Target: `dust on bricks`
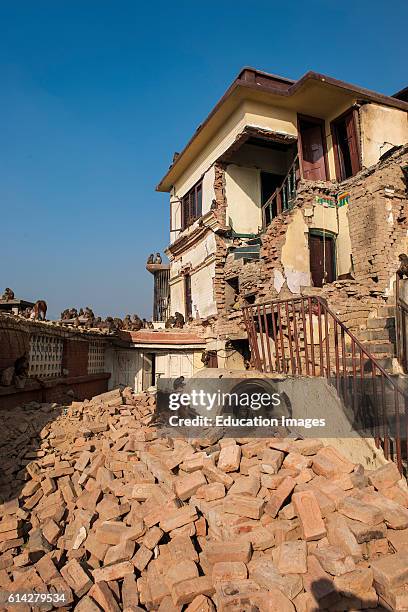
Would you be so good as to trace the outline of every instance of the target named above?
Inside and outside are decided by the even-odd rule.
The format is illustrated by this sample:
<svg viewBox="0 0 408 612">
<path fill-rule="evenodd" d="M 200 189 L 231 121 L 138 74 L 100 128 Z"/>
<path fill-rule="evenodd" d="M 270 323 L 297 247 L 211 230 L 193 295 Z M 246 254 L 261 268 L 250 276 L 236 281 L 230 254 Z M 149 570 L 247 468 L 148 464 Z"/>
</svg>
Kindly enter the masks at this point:
<svg viewBox="0 0 408 612">
<path fill-rule="evenodd" d="M 0 483 L 0 493 L 4 502 L 0 507 L 0 589 L 7 590 L 49 589 L 50 593 L 65 593 L 65 608 L 86 612 L 108 611 L 211 612 L 235 609 L 270 609 L 271 602 L 281 612 L 376 608 L 378 603 L 388 609 L 406 609 L 408 601 L 408 498 L 406 484 L 392 462 L 369 472 L 353 464 L 332 445 L 324 446 L 320 440 L 207 438 L 190 440 L 161 438 L 154 427 L 154 395 L 115 390 L 89 401 L 75 402 L 62 414 L 44 426 L 38 426 L 35 452 L 32 446 L 25 455 L 7 439 L 4 446 L 16 465 Z M 17 410 L 20 420 L 35 431 L 40 405 Z"/>
</svg>

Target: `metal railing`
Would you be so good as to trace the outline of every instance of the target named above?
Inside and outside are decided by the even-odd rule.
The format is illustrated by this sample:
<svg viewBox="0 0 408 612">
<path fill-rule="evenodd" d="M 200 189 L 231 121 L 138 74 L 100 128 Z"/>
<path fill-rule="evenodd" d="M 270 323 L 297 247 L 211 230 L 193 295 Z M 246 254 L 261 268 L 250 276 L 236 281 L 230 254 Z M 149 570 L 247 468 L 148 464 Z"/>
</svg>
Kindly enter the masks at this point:
<svg viewBox="0 0 408 612">
<path fill-rule="evenodd" d="M 278 187 L 269 199 L 262 205 L 262 210 L 263 228 L 267 227 L 275 217 L 279 215 L 284 211 L 292 208 L 297 195 L 297 185 L 300 178 L 299 162 L 299 158 L 297 154 L 289 170 L 280 187 Z"/>
<path fill-rule="evenodd" d="M 408 347 L 407 344 L 407 329 L 408 303 L 401 296 L 401 278 L 397 272 L 395 285 L 396 301 L 395 321 L 396 329 L 396 336 L 397 358 L 404 372 L 406 374 L 408 369 L 407 358 Z"/>
<path fill-rule="evenodd" d="M 407 395 L 380 363 L 379 359 L 372 355 L 326 304 L 320 297 L 302 297 L 271 302 L 243 307 L 243 316 L 247 331 L 251 352 L 251 363 L 254 368 L 265 373 L 282 373 L 294 376 L 311 376 L 326 377 L 330 384 L 335 385 L 344 404 L 354 416 L 356 422 L 363 422 L 366 429 L 367 423 L 378 448 L 382 447 L 386 458 L 395 460 L 401 472 L 407 455 Z M 405 440 L 404 450 L 402 454 L 402 440 Z"/>
</svg>

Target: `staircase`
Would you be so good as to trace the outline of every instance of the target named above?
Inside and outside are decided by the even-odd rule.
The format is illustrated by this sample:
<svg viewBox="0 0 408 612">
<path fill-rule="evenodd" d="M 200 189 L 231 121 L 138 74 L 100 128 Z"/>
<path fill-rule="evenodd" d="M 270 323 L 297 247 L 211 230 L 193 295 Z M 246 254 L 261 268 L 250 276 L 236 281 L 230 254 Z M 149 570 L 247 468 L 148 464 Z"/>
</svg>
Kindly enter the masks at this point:
<svg viewBox="0 0 408 612">
<path fill-rule="evenodd" d="M 368 317 L 366 324 L 366 329 L 360 330 L 357 334 L 358 338 L 369 353 L 376 358 L 382 367 L 391 373 L 395 373 L 396 340 L 395 317 L 395 306 L 385 304 L 378 307 L 374 313 Z"/>
<path fill-rule="evenodd" d="M 395 340 L 394 307 L 389 305 L 379 306 L 377 312 L 367 318 L 367 328 L 360 331 L 358 339 L 319 296 L 314 296 L 268 302 L 242 308 L 250 346 L 252 367 L 264 373 L 281 373 L 296 377 L 303 376 L 326 377 L 331 385 L 335 386 L 347 412 L 363 437 L 374 437 L 377 447 L 383 447 L 385 457 L 395 460 L 401 472 L 407 457 L 407 429 L 408 397 L 404 388 L 388 370 L 392 369 L 395 352 Z"/>
</svg>

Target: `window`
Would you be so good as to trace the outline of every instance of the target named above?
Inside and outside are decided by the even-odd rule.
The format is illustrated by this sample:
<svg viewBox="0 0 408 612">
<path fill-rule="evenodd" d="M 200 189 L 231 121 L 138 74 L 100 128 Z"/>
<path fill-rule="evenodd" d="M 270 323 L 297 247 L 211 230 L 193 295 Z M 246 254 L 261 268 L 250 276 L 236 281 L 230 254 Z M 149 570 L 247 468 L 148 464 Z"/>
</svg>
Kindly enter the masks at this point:
<svg viewBox="0 0 408 612">
<path fill-rule="evenodd" d="M 182 229 L 184 230 L 202 215 L 202 181 L 199 181 L 182 199 Z"/>
<path fill-rule="evenodd" d="M 361 169 L 358 136 L 356 125 L 355 111 L 351 109 L 330 124 L 333 137 L 333 144 L 335 157 L 336 175 L 338 180 L 342 181 L 356 174 Z"/>
<path fill-rule="evenodd" d="M 301 115 L 298 118 L 299 147 L 302 163 L 303 178 L 307 180 L 320 181 L 326 181 L 328 176 L 327 168 L 326 155 L 325 120 Z"/>
<path fill-rule="evenodd" d="M 331 283 L 336 280 L 335 242 L 334 235 L 323 231 L 316 230 L 309 233 L 310 268 L 312 283 L 314 287 L 322 287 L 326 284 Z"/>
<path fill-rule="evenodd" d="M 192 304 L 191 283 L 191 279 L 190 275 L 186 275 L 184 278 L 185 300 L 185 318 L 187 322 L 191 316 L 192 318 Z"/>
</svg>

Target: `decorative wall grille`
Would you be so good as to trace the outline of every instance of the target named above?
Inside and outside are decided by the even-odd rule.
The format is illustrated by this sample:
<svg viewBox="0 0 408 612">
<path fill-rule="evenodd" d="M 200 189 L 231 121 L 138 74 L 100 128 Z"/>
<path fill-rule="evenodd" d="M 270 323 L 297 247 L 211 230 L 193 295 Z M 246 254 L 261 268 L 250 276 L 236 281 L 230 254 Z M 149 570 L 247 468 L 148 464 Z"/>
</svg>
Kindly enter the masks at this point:
<svg viewBox="0 0 408 612">
<path fill-rule="evenodd" d="M 90 341 L 89 345 L 88 356 L 88 374 L 92 374 L 101 373 L 105 372 L 105 344 L 101 342 L 95 341 Z"/>
<path fill-rule="evenodd" d="M 29 367 L 29 376 L 41 378 L 52 378 L 62 376 L 63 339 L 47 335 L 33 334 L 30 338 Z"/>
</svg>

